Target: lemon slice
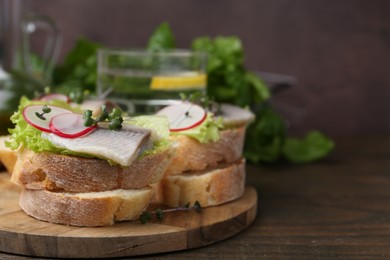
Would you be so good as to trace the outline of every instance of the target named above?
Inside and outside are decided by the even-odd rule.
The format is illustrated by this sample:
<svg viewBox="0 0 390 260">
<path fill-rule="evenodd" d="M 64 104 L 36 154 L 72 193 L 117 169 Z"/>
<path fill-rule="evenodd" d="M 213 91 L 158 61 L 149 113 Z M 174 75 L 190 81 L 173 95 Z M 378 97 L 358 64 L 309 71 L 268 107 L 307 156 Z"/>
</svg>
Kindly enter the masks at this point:
<svg viewBox="0 0 390 260">
<path fill-rule="evenodd" d="M 160 75 L 152 77 L 151 86 L 151 90 L 169 90 L 190 89 L 204 89 L 206 86 L 207 77 L 206 74 L 194 73 L 179 73 L 181 74 L 169 75 Z"/>
</svg>

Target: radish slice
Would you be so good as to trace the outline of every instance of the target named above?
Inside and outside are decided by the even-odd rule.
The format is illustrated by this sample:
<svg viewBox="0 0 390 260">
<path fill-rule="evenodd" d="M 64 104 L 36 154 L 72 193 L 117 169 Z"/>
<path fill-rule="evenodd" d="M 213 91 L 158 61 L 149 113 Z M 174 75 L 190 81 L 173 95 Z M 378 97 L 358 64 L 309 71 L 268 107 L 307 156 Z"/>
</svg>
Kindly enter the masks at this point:
<svg viewBox="0 0 390 260">
<path fill-rule="evenodd" d="M 195 127 L 201 124 L 206 118 L 207 114 L 203 108 L 198 105 L 190 103 L 181 103 L 179 104 L 171 105 L 164 108 L 157 112 L 156 115 L 165 116 L 168 118 L 169 123 L 170 131 L 181 131 L 190 129 Z"/>
<path fill-rule="evenodd" d="M 54 116 L 51 120 L 49 125 L 52 132 L 53 133 L 59 136 L 67 138 L 73 138 L 80 137 L 90 132 L 96 128 L 96 125 L 92 126 L 87 126 L 89 127 L 84 126 L 84 120 L 82 114 L 70 113 L 64 113 L 66 114 L 61 114 Z"/>
<path fill-rule="evenodd" d="M 68 103 L 70 103 L 70 101 L 71 101 L 69 97 L 63 94 L 52 93 L 54 94 L 49 94 L 44 96 L 40 98 L 40 101 L 48 101 L 57 100 L 64 101 Z"/>
<path fill-rule="evenodd" d="M 37 113 L 42 114 L 43 105 L 32 105 L 24 108 L 22 114 L 24 118 L 25 121 L 31 125 L 39 130 L 46 132 L 51 132 L 49 125 L 50 121 L 55 115 L 67 113 L 72 113 L 71 111 L 66 109 L 54 106 L 48 105 L 46 106 L 52 110 L 50 112 L 43 115 L 45 119 L 42 119 L 35 114 Z"/>
</svg>

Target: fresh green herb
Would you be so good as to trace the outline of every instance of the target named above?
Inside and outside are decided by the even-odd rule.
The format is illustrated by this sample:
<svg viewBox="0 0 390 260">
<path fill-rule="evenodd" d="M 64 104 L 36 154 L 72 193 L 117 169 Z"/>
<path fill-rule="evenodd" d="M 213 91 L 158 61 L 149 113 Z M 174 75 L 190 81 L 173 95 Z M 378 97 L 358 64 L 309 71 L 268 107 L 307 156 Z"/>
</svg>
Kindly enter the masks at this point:
<svg viewBox="0 0 390 260">
<path fill-rule="evenodd" d="M 164 216 L 164 213 L 162 209 L 159 208 L 155 211 L 157 219 L 160 221 L 162 221 Z"/>
<path fill-rule="evenodd" d="M 85 112 L 84 110 L 83 116 L 84 122 L 84 126 L 91 126 L 97 123 L 97 121 L 95 121 L 92 117 L 92 110 L 86 110 Z"/>
<path fill-rule="evenodd" d="M 170 49 L 175 48 L 176 44 L 175 43 L 175 39 L 171 29 L 168 23 L 164 22 L 158 26 L 152 35 L 149 39 L 147 47 L 148 50 L 155 51 L 166 49 Z"/>
<path fill-rule="evenodd" d="M 43 105 L 42 111 L 45 113 L 50 113 L 51 112 L 51 108 L 47 107 L 47 105 Z"/>
<path fill-rule="evenodd" d="M 9 72 L 10 79 L 2 81 L 2 86 L 9 92 L 10 96 L 6 101 L 5 106 L 5 111 L 16 111 L 18 107 L 20 100 L 21 96 L 25 96 L 31 98 L 38 97 L 43 93 L 45 86 L 42 82 L 38 80 L 33 78 L 28 74 L 24 72 L 17 70 L 13 70 Z"/>
<path fill-rule="evenodd" d="M 69 93 L 69 90 L 74 91 L 81 91 L 88 90 L 94 93 L 97 77 L 97 49 L 101 47 L 102 45 L 90 41 L 84 38 L 80 38 L 76 43 L 74 47 L 66 56 L 63 63 L 55 68 L 53 74 L 53 84 L 56 88 L 56 93 Z"/>
<path fill-rule="evenodd" d="M 83 102 L 90 93 L 90 91 L 88 90 L 76 89 L 74 89 L 69 92 L 68 92 L 67 96 L 69 97 L 72 102 L 79 104 L 83 103 Z"/>
<path fill-rule="evenodd" d="M 247 135 L 245 139 L 245 147 L 244 154 L 247 159 L 252 162 L 264 162 L 269 163 L 276 162 L 282 158 L 282 152 L 286 136 L 286 126 L 284 121 L 270 106 L 265 106 L 260 110 L 259 110 L 256 116 L 257 120 L 250 125 L 247 130 Z"/>
<path fill-rule="evenodd" d="M 207 95 L 199 91 L 192 93 L 187 96 L 186 94 L 182 93 L 179 94 L 181 99 L 184 101 L 188 101 L 192 103 L 197 104 L 204 108 L 206 111 L 215 113 L 215 114 L 219 112 L 220 108 L 220 104 L 216 102 Z"/>
<path fill-rule="evenodd" d="M 112 119 L 111 118 L 109 125 L 109 129 L 112 130 L 120 130 L 122 128 L 122 124 L 123 120 L 122 117 L 116 117 Z"/>
<path fill-rule="evenodd" d="M 97 118 L 96 120 L 99 122 L 106 121 L 104 120 L 109 119 L 109 112 L 108 114 L 107 109 L 105 105 L 102 105 L 101 109 L 101 113 L 100 114 Z"/>
<path fill-rule="evenodd" d="M 271 96 L 268 88 L 260 78 L 245 69 L 244 62 L 244 53 L 242 44 L 239 38 L 235 37 L 217 37 L 213 39 L 206 37 L 198 37 L 192 43 L 193 50 L 207 52 L 208 54 L 208 65 L 207 69 L 208 77 L 208 95 L 215 98 L 219 102 L 223 102 L 235 104 L 242 106 L 263 102 Z"/>
<path fill-rule="evenodd" d="M 109 129 L 112 130 L 119 130 L 123 127 L 122 126 L 123 121 L 122 114 L 121 110 L 114 108 L 110 114 L 108 114 L 108 119 L 110 123 L 109 124 Z"/>
<path fill-rule="evenodd" d="M 48 107 L 46 106 L 48 105 L 43 105 L 42 109 L 42 113 L 35 112 L 35 115 L 42 120 L 46 120 L 46 117 L 45 119 L 44 115 L 50 113 L 51 111 L 52 110 Z"/>
<path fill-rule="evenodd" d="M 304 139 L 292 138 L 288 136 L 286 124 L 282 117 L 275 112 L 273 108 L 269 106 L 267 101 L 271 96 L 269 89 L 259 76 L 247 70 L 244 65 L 244 51 L 240 40 L 236 37 L 217 37 L 213 39 L 206 37 L 195 38 L 192 44 L 193 49 L 197 51 L 204 51 L 208 53 L 209 59 L 207 71 L 208 75 L 208 95 L 213 98 L 218 102 L 223 102 L 235 104 L 242 107 L 261 107 L 253 111 L 256 113 L 256 120 L 248 129 L 244 152 L 249 161 L 256 163 L 263 162 L 277 162 L 286 158 L 289 162 L 296 163 L 310 162 L 324 157 L 334 148 L 334 143 L 328 138 L 321 134 L 310 135 Z"/>
<path fill-rule="evenodd" d="M 119 109 L 115 108 L 113 109 L 111 113 L 108 113 L 105 105 L 104 104 L 101 108 L 101 112 L 99 116 L 95 119 L 92 118 L 92 112 L 93 111 L 89 110 L 84 111 L 83 116 L 84 122 L 84 126 L 90 126 L 95 125 L 99 122 L 109 121 L 108 122 L 110 123 L 108 125 L 110 130 L 118 130 L 122 129 L 123 118 L 122 117 L 122 113 Z"/>
<path fill-rule="evenodd" d="M 149 212 L 145 211 L 140 215 L 139 219 L 142 224 L 145 224 L 151 220 L 153 216 L 157 216 L 156 217 L 158 221 L 162 221 L 166 213 L 180 211 L 188 211 L 193 210 L 197 212 L 197 213 L 201 213 L 202 209 L 201 205 L 200 205 L 199 201 L 195 201 L 194 205 L 190 208 L 190 203 L 188 203 L 180 207 L 168 209 L 163 210 L 159 208 L 154 211 Z"/>
<path fill-rule="evenodd" d="M 301 139 L 295 138 L 287 138 L 284 146 L 283 147 L 283 153 L 286 158 L 290 161 L 296 163 L 304 163 L 308 161 L 316 160 L 323 157 L 329 153 L 334 147 L 334 142 L 321 133 L 317 131 L 312 131 L 307 134 L 306 138 Z"/>
<path fill-rule="evenodd" d="M 152 219 L 152 214 L 149 212 L 145 212 L 147 211 L 143 212 L 140 216 L 139 219 L 142 224 L 146 224 L 148 222 Z"/>
<path fill-rule="evenodd" d="M 112 112 L 109 114 L 108 113 L 108 117 L 110 120 L 115 118 L 123 116 L 122 115 L 122 111 L 116 108 L 113 108 Z"/>
</svg>

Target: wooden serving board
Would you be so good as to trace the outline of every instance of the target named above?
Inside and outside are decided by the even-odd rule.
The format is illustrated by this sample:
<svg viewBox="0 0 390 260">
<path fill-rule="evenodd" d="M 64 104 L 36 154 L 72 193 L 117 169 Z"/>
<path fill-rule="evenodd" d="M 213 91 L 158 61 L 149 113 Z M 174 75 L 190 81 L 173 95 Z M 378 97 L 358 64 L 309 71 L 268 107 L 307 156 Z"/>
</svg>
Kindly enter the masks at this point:
<svg viewBox="0 0 390 260">
<path fill-rule="evenodd" d="M 233 236 L 247 227 L 252 223 L 256 215 L 257 205 L 257 194 L 255 188 L 247 187 L 243 196 L 236 201 L 219 206 L 206 208 L 200 213 L 192 211 L 166 213 L 162 222 L 154 221 L 142 225 L 139 221 L 117 223 L 109 227 L 84 228 L 60 225 L 39 221 L 26 215 L 18 206 L 19 190 L 15 185 L 9 182 L 9 174 L 0 172 L 0 251 L 10 253 L 41 257 L 78 258 L 96 258 L 133 256 L 182 250 L 205 246 L 227 238 Z"/>
</svg>

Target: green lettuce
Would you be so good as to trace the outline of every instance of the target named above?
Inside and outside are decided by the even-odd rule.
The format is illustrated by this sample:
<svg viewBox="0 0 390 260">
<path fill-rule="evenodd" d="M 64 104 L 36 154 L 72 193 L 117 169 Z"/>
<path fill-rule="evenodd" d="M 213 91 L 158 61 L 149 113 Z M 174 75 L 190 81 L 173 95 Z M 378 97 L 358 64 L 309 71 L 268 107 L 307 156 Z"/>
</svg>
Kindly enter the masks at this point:
<svg viewBox="0 0 390 260">
<path fill-rule="evenodd" d="M 200 125 L 190 129 L 176 132 L 171 132 L 172 135 L 185 135 L 193 138 L 197 140 L 201 143 L 214 142 L 218 141 L 220 137 L 219 132 L 219 130 L 224 128 L 223 127 L 222 118 L 215 120 L 212 113 L 208 113 L 205 120 Z"/>
<path fill-rule="evenodd" d="M 287 138 L 283 150 L 284 156 L 290 161 L 296 163 L 304 163 L 322 158 L 331 152 L 334 148 L 334 142 L 326 136 L 318 131 L 310 131 L 305 137 L 301 139 L 295 138 Z"/>
</svg>

